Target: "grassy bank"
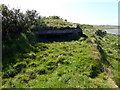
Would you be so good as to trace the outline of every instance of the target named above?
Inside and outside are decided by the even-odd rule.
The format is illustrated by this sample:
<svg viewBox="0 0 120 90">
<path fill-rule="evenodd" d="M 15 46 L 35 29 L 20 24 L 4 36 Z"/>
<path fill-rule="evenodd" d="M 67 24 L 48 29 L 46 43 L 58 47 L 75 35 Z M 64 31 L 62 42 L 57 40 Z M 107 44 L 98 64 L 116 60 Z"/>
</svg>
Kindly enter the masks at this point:
<svg viewBox="0 0 120 90">
<path fill-rule="evenodd" d="M 28 45 L 25 48 L 27 49 L 23 49 L 24 52 L 14 52 L 15 56 L 13 58 L 13 53 L 6 54 L 4 58 L 5 62 L 2 62 L 4 67 L 3 72 L 3 79 L 2 84 L 3 82 L 3 88 L 10 88 L 14 87 L 19 88 L 25 88 L 29 87 L 34 88 L 114 88 L 115 86 L 110 80 L 110 79 L 114 80 L 119 86 L 118 68 L 118 64 L 119 60 L 118 55 L 118 44 L 117 39 L 118 41 L 118 36 L 116 35 L 107 34 L 105 37 L 101 37 L 96 35 L 93 33 L 95 31 L 87 30 L 87 33 L 84 29 L 84 33 L 89 37 L 86 39 L 83 37 L 78 38 L 77 40 L 63 41 L 57 41 L 37 42 L 32 44 L 26 45 L 28 44 L 23 45 L 23 43 L 20 44 L 21 49 L 17 47 L 15 48 L 19 50 L 21 50 L 24 46 Z M 23 36 L 24 38 L 26 37 L 25 42 L 29 42 L 27 41 L 27 36 Z M 6 62 L 9 60 L 9 63 Z M 13 60 L 15 61 L 17 62 L 13 62 Z"/>
<path fill-rule="evenodd" d="M 118 54 L 119 50 L 118 39 L 118 35 L 106 34 L 106 32 L 101 30 L 97 30 L 91 25 L 87 25 L 67 22 L 67 20 L 63 20 L 58 16 L 44 17 L 40 17 L 35 10 L 30 11 L 26 11 L 26 14 L 21 13 L 19 9 L 15 10 L 10 10 L 5 6 L 3 5 L 3 27 L 2 49 L 3 54 L 2 67 L 2 88 L 117 88 L 116 84 L 120 86 L 119 82 L 120 78 L 119 77 L 118 64 L 120 61 Z M 81 26 L 85 35 L 64 37 L 59 37 L 55 36 L 51 38 L 39 37 L 34 33 L 35 28 L 39 27 L 43 30 L 51 28 L 74 28 L 78 25 Z"/>
<path fill-rule="evenodd" d="M 105 52 L 106 56 L 106 58 L 107 62 L 106 63 L 108 62 L 109 64 L 110 65 L 106 67 L 108 73 L 110 73 L 111 77 L 116 83 L 120 88 L 120 82 L 119 84 L 120 80 L 120 79 L 119 75 L 120 76 L 119 72 L 120 74 L 119 67 L 120 60 L 119 55 L 119 41 L 118 41 L 120 36 L 112 34 L 108 34 L 101 40 L 99 41 L 102 43 L 102 47 Z"/>
</svg>

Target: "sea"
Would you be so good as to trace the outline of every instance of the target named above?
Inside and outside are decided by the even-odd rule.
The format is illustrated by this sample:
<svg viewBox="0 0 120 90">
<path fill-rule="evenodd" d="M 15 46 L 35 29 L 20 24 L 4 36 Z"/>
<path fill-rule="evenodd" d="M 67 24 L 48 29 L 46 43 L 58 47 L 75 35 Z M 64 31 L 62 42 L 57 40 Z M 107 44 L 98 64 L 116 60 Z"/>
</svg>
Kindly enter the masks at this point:
<svg viewBox="0 0 120 90">
<path fill-rule="evenodd" d="M 104 29 L 108 32 L 106 33 L 115 34 L 119 34 L 120 36 L 120 29 Z"/>
</svg>

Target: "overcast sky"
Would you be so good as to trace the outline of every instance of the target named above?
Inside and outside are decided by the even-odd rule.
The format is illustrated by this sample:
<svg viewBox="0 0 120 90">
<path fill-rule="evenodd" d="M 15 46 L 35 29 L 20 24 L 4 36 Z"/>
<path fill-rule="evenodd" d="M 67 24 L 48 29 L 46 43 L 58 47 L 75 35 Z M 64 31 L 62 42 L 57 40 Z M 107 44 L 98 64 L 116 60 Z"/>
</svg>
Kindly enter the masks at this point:
<svg viewBox="0 0 120 90">
<path fill-rule="evenodd" d="M 23 11 L 27 10 L 27 9 L 31 10 L 33 9 L 37 10 L 40 14 L 42 16 L 50 16 L 55 15 L 59 16 L 64 19 L 66 19 L 71 22 L 83 24 L 87 24 L 102 25 L 117 25 L 118 23 L 118 1 L 120 0 L 0 0 L 0 4 L 4 4 L 12 8 L 19 8 Z"/>
</svg>

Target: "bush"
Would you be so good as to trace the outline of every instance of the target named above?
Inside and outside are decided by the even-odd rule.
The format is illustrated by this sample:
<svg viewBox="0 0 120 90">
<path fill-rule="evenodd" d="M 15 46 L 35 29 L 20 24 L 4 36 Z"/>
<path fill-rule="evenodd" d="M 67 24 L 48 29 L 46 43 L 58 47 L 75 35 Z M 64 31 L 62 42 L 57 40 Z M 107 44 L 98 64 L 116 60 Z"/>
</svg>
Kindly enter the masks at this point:
<svg viewBox="0 0 120 90">
<path fill-rule="evenodd" d="M 107 34 L 107 32 L 103 30 L 98 30 L 94 33 L 97 35 L 103 37 Z"/>
<path fill-rule="evenodd" d="M 61 19 L 60 16 L 49 16 L 49 19 Z"/>
<path fill-rule="evenodd" d="M 34 29 L 37 24 L 37 21 L 39 17 L 37 11 L 35 10 L 27 10 L 25 14 L 20 12 L 20 9 L 11 9 L 13 10 L 8 9 L 8 7 L 6 5 L 2 4 L 2 9 L 1 7 L 2 11 L 1 9 L 2 13 L 2 30 L 3 37 L 2 39 L 4 44 L 4 42 L 8 42 L 8 40 L 15 38 L 20 35 L 21 32 L 26 32 L 32 29 L 33 27 Z"/>
</svg>

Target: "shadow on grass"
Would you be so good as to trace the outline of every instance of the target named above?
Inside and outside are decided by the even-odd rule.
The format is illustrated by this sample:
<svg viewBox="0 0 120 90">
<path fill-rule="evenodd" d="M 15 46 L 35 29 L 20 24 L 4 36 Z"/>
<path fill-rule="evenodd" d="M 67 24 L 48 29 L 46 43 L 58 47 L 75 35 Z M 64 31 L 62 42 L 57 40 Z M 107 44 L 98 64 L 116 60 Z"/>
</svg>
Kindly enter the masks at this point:
<svg viewBox="0 0 120 90">
<path fill-rule="evenodd" d="M 100 60 L 102 61 L 98 62 L 98 65 L 93 66 L 92 69 L 93 72 L 90 74 L 90 77 L 93 78 L 97 77 L 100 73 L 104 72 L 104 68 L 102 64 L 102 63 L 107 66 L 107 67 L 112 66 L 108 60 L 107 59 L 107 55 L 103 49 L 102 49 L 100 41 L 95 37 L 98 51 L 99 51 L 100 55 Z"/>
<path fill-rule="evenodd" d="M 107 55 L 101 47 L 101 46 L 98 45 L 97 48 L 101 56 L 101 59 L 104 64 L 108 66 L 111 66 L 110 62 L 107 60 Z"/>
<path fill-rule="evenodd" d="M 108 60 L 107 59 L 107 55 L 103 49 L 102 48 L 100 41 L 96 38 L 96 40 L 97 48 L 100 54 L 102 63 L 108 66 L 112 66 Z"/>
</svg>

